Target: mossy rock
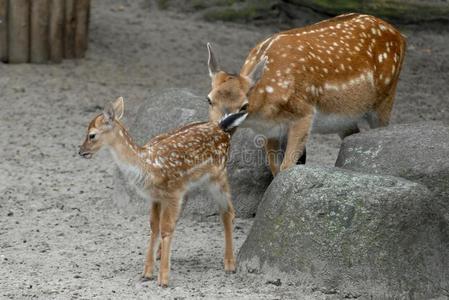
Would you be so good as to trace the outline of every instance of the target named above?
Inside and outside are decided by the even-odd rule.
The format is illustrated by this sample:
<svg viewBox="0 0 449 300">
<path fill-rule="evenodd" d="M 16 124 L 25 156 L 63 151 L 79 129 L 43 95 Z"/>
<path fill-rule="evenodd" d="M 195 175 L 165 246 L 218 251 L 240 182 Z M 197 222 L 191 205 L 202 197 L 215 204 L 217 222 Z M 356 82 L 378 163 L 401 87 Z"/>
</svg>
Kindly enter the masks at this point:
<svg viewBox="0 0 449 300">
<path fill-rule="evenodd" d="M 278 175 L 268 188 L 258 209 L 255 222 L 238 255 L 239 271 L 259 272 L 273 280 L 279 278 L 286 284 L 298 284 L 304 288 L 337 294 L 339 298 L 356 297 L 379 299 L 394 299 L 398 298 L 427 299 L 444 295 L 444 291 L 449 288 L 449 241 L 436 216 L 437 212 L 430 192 L 422 185 L 396 177 L 365 174 L 334 168 L 296 166 Z"/>
<path fill-rule="evenodd" d="M 189 11 L 199 12 L 204 19 L 210 21 L 225 21 L 246 22 L 258 19 L 266 19 L 279 14 L 275 6 L 281 1 L 277 0 L 259 0 L 261 1 L 253 0 L 194 0 L 190 1 L 158 0 L 164 4 L 158 6 L 165 8 L 171 7 Z"/>
<path fill-rule="evenodd" d="M 285 2 L 291 3 L 301 7 L 307 7 L 323 13 L 334 15 L 350 12 L 357 12 L 375 15 L 375 16 L 410 22 L 438 20 L 449 20 L 449 1 L 433 0 L 426 1 L 420 0 L 368 0 L 364 1 L 352 0 L 342 0 L 338 1 L 328 0 L 285 0 Z"/>
</svg>

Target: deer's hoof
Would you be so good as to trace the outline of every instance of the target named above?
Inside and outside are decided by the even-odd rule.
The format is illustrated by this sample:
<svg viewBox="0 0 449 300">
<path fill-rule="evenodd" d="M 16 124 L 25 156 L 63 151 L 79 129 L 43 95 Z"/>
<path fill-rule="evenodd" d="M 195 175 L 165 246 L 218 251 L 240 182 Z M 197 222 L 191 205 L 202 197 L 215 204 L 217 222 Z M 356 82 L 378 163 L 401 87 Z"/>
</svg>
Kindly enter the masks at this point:
<svg viewBox="0 0 449 300">
<path fill-rule="evenodd" d="M 158 285 L 163 288 L 167 288 L 168 286 L 168 279 L 161 279 L 159 276 L 158 281 Z"/>
<path fill-rule="evenodd" d="M 141 282 L 145 282 L 154 280 L 156 278 L 153 276 L 147 276 L 143 275 L 140 280 Z"/>
<path fill-rule="evenodd" d="M 236 273 L 235 260 L 236 259 L 225 259 L 224 263 L 225 271 L 225 272 L 229 274 L 234 273 Z"/>
</svg>

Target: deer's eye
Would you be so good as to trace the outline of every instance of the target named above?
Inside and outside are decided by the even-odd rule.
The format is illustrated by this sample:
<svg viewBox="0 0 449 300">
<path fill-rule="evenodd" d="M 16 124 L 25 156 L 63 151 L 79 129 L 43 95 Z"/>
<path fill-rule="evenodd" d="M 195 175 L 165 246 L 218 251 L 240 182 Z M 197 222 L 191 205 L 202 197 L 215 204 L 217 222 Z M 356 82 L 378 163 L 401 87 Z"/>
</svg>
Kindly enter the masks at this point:
<svg viewBox="0 0 449 300">
<path fill-rule="evenodd" d="M 94 140 L 96 136 L 96 134 L 94 133 L 88 135 L 89 140 Z"/>
<path fill-rule="evenodd" d="M 240 109 L 240 112 L 245 111 L 248 109 L 248 103 L 244 104 Z"/>
<path fill-rule="evenodd" d="M 209 105 L 212 105 L 212 102 L 210 98 L 208 97 L 206 98 Z"/>
</svg>

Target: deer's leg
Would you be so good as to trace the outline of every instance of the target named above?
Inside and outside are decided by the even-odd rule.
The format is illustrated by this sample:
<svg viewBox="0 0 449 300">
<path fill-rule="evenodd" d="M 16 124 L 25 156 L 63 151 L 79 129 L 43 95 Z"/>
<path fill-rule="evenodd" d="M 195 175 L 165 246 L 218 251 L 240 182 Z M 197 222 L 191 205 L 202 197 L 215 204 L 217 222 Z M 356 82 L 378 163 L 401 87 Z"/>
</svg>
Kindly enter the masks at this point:
<svg viewBox="0 0 449 300">
<path fill-rule="evenodd" d="M 367 117 L 367 120 L 371 128 L 376 128 L 381 127 L 388 126 L 390 119 L 395 97 L 397 84 L 397 80 L 395 80 L 387 96 L 381 99 L 381 100 L 374 109 L 374 111 L 369 113 Z"/>
<path fill-rule="evenodd" d="M 180 213 L 178 215 L 177 221 L 176 221 L 177 223 L 181 215 L 184 210 L 188 200 L 188 196 L 186 193 L 183 198 L 183 200 Z M 156 260 L 160 260 L 161 256 L 161 248 L 162 244 L 160 242 L 159 244 L 156 256 Z"/>
<path fill-rule="evenodd" d="M 161 211 L 160 229 L 161 237 L 161 255 L 160 268 L 158 280 L 158 284 L 163 287 L 167 287 L 169 280 L 170 264 L 170 260 L 171 244 L 175 227 L 179 212 L 179 198 L 172 198 L 170 199 L 164 199 L 164 203 L 162 204 Z"/>
<path fill-rule="evenodd" d="M 277 156 L 281 154 L 280 151 L 280 142 L 278 139 L 272 138 L 268 138 L 265 145 L 265 148 L 269 164 L 270 169 L 274 177 L 279 171 L 278 158 L 279 157 Z"/>
<path fill-rule="evenodd" d="M 312 119 L 312 115 L 307 115 L 302 118 L 291 123 L 288 130 L 287 144 L 285 153 L 283 161 L 280 167 L 281 171 L 285 170 L 294 165 L 295 165 L 299 158 L 302 156 L 309 133 Z"/>
<path fill-rule="evenodd" d="M 225 235 L 225 245 L 224 264 L 225 272 L 230 273 L 235 273 L 235 263 L 236 263 L 233 251 L 233 224 L 235 213 L 231 199 L 229 197 L 227 205 L 227 209 L 221 212 L 221 217 L 223 222 Z"/>
<path fill-rule="evenodd" d="M 225 249 L 224 254 L 224 266 L 225 272 L 230 273 L 235 272 L 235 259 L 233 249 L 233 224 L 235 213 L 232 202 L 226 171 L 224 170 L 212 178 L 212 180 L 218 189 L 217 196 L 221 198 L 217 199 L 219 206 L 221 218 L 224 226 Z"/>
<path fill-rule="evenodd" d="M 151 233 L 150 242 L 147 250 L 146 259 L 143 276 L 144 279 L 149 280 L 153 279 L 153 273 L 155 257 L 154 256 L 159 236 L 159 226 L 160 218 L 161 204 L 153 201 L 151 209 L 151 217 L 150 221 Z"/>
<path fill-rule="evenodd" d="M 346 137 L 360 132 L 359 128 L 357 124 L 358 123 L 354 123 L 353 125 L 338 133 L 342 141 L 345 137 Z"/>
<path fill-rule="evenodd" d="M 389 95 L 388 95 L 384 101 L 377 107 L 376 111 L 379 123 L 378 124 L 383 127 L 388 125 L 390 120 L 391 114 L 391 112 L 393 108 L 395 94 L 394 91 Z"/>
</svg>

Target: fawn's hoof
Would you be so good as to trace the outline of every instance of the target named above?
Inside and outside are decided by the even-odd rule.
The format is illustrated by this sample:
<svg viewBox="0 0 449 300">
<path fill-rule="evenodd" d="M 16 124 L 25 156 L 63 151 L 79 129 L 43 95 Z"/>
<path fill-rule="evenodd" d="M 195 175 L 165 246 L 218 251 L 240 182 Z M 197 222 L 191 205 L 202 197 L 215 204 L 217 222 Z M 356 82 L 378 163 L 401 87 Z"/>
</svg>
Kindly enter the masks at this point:
<svg viewBox="0 0 449 300">
<path fill-rule="evenodd" d="M 226 259 L 225 258 L 224 263 L 225 272 L 229 274 L 232 273 L 236 273 L 235 260 L 236 259 Z"/>
<path fill-rule="evenodd" d="M 168 278 L 161 279 L 160 275 L 158 278 L 158 285 L 163 288 L 167 288 L 168 286 Z"/>
<path fill-rule="evenodd" d="M 156 278 L 153 276 L 147 276 L 143 275 L 140 280 L 141 282 L 145 282 L 154 280 Z"/>
</svg>

